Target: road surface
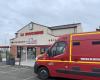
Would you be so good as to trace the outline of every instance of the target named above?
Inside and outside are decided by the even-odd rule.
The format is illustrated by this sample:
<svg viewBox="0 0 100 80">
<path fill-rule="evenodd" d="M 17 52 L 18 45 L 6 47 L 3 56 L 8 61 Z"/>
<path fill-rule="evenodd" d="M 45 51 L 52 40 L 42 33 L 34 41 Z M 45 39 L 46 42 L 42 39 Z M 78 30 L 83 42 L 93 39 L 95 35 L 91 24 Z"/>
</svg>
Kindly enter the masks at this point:
<svg viewBox="0 0 100 80">
<path fill-rule="evenodd" d="M 33 67 L 21 66 L 12 66 L 8 65 L 0 64 L 0 80 L 40 80 L 34 72 L 33 69 Z M 47 80 L 68 80 L 70 79 L 65 79 L 55 78 L 51 78 Z"/>
</svg>

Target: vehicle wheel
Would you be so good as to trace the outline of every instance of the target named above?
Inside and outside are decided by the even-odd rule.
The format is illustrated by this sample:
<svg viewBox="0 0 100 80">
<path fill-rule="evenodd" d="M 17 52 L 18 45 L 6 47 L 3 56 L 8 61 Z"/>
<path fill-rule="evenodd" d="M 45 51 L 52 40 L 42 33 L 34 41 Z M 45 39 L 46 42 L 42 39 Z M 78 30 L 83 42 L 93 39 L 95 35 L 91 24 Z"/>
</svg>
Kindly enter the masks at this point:
<svg viewBox="0 0 100 80">
<path fill-rule="evenodd" d="M 49 76 L 49 72 L 47 68 L 43 67 L 41 67 L 40 69 L 39 67 L 38 73 L 38 77 L 43 80 L 46 80 Z"/>
</svg>

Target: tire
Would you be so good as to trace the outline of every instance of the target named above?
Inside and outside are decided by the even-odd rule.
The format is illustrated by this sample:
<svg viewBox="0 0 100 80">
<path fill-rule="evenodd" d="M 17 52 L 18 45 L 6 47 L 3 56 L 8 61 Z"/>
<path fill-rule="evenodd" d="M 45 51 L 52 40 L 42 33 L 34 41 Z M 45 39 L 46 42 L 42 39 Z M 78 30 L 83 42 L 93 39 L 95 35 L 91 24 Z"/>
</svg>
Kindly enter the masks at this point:
<svg viewBox="0 0 100 80">
<path fill-rule="evenodd" d="M 38 69 L 38 76 L 41 80 L 45 80 L 48 79 L 49 75 L 49 72 L 47 68 L 43 67 L 42 67 Z"/>
</svg>

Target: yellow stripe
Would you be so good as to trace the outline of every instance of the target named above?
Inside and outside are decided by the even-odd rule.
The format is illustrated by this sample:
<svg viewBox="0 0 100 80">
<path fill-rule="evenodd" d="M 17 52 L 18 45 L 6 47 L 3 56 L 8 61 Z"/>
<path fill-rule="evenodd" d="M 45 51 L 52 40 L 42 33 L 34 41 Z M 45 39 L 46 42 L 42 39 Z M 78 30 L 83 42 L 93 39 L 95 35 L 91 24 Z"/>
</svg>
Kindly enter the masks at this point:
<svg viewBox="0 0 100 80">
<path fill-rule="evenodd" d="M 72 34 L 72 36 L 78 36 L 81 35 L 79 36 L 83 35 L 87 35 L 96 34 L 100 34 L 100 32 L 92 32 L 90 33 L 84 33 L 76 34 Z"/>
<path fill-rule="evenodd" d="M 70 35 L 70 63 L 72 60 L 72 35 Z"/>
<path fill-rule="evenodd" d="M 94 32 L 90 33 L 85 33 L 75 34 L 71 34 L 70 37 L 70 57 L 69 55 L 70 59 L 71 60 L 67 61 L 55 60 L 38 60 L 36 61 L 45 62 L 64 62 L 75 63 L 88 64 L 100 64 L 100 62 L 89 62 L 77 61 L 72 61 L 72 37 L 75 36 L 87 35 L 94 34 L 100 34 L 100 32 Z"/>
<path fill-rule="evenodd" d="M 55 60 L 38 60 L 36 61 L 43 62 L 69 62 L 71 61 L 67 61 Z"/>
<path fill-rule="evenodd" d="M 88 62 L 76 61 L 78 62 L 74 62 L 77 63 L 88 64 L 100 64 L 100 62 Z"/>
<path fill-rule="evenodd" d="M 100 32 L 93 32 L 89 33 L 85 33 L 75 34 L 71 34 L 70 37 L 70 62 L 73 62 L 72 59 L 72 37 L 75 36 L 77 36 L 87 35 L 96 34 L 100 34 Z M 79 61 L 75 62 L 74 60 L 75 63 L 83 63 L 96 64 L 100 64 L 100 62 L 87 62 Z"/>
<path fill-rule="evenodd" d="M 77 61 L 67 61 L 55 60 L 36 60 L 39 62 L 64 62 L 71 63 L 75 63 L 88 64 L 100 64 L 100 62 L 89 62 Z"/>
</svg>

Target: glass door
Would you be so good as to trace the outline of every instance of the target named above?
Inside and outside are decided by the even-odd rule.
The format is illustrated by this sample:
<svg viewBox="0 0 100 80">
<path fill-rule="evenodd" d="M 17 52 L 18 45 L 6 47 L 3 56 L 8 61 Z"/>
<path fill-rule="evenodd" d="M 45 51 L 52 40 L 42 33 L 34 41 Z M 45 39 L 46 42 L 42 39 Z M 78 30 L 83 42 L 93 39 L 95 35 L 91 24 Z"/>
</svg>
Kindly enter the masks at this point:
<svg viewBox="0 0 100 80">
<path fill-rule="evenodd" d="M 25 61 L 26 59 L 26 48 L 22 47 L 23 46 L 18 46 L 17 49 L 17 58 L 21 58 L 21 61 Z"/>
<path fill-rule="evenodd" d="M 27 50 L 27 59 L 30 60 L 34 60 L 36 57 L 36 48 L 32 47 L 28 47 Z"/>
</svg>

